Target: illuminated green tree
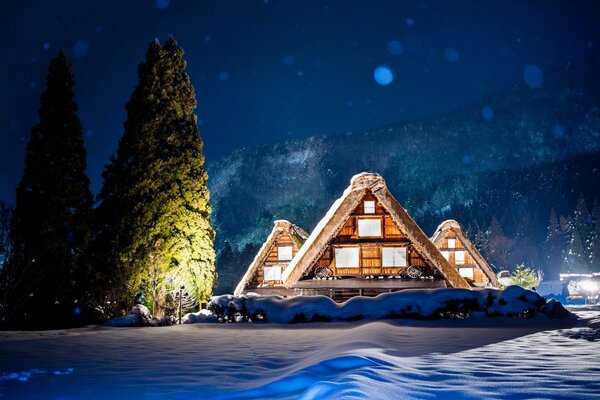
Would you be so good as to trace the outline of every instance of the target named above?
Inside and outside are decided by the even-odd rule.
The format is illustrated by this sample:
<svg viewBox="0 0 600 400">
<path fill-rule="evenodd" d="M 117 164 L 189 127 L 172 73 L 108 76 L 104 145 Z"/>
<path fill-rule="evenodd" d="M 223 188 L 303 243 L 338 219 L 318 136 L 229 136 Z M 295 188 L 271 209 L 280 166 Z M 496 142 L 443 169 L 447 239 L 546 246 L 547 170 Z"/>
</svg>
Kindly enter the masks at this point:
<svg viewBox="0 0 600 400">
<path fill-rule="evenodd" d="M 125 130 L 116 154 L 104 170 L 104 185 L 99 197 L 101 201 L 97 216 L 98 227 L 97 256 L 104 265 L 106 284 L 111 290 L 113 299 L 124 308 L 139 294 L 156 315 L 161 316 L 171 307 L 168 303 L 172 293 L 184 285 L 186 292 L 198 302 L 204 301 L 211 295 L 215 282 L 215 255 L 213 244 L 215 234 L 210 221 L 211 210 L 207 185 L 207 174 L 204 168 L 203 144 L 200 138 L 194 111 L 196 104 L 194 89 L 186 72 L 182 50 L 172 38 L 163 47 L 157 40 L 150 44 L 145 59 L 138 67 L 139 82 L 126 106 L 128 116 L 124 126 Z"/>
<path fill-rule="evenodd" d="M 511 284 L 520 286 L 524 288 L 529 289 L 538 286 L 542 278 L 539 273 L 537 273 L 531 268 L 526 267 L 524 263 L 522 263 L 517 265 L 511 275 Z"/>
</svg>

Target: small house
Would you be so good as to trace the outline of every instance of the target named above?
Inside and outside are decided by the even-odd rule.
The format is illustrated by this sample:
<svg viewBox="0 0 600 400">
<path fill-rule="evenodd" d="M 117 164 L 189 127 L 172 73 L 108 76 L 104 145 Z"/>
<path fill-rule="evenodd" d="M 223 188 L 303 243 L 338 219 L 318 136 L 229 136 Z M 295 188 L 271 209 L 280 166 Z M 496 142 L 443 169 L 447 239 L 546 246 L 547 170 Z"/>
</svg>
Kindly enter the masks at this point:
<svg viewBox="0 0 600 400">
<path fill-rule="evenodd" d="M 379 174 L 363 173 L 353 177 L 349 186 L 317 225 L 281 276 L 281 281 L 291 295 L 302 295 L 321 294 L 329 296 L 336 300 L 343 300 L 356 295 L 373 296 L 383 292 L 389 292 L 409 288 L 430 288 L 447 287 L 470 288 L 469 284 L 440 252 L 389 191 L 384 180 Z"/>
<path fill-rule="evenodd" d="M 431 240 L 445 258 L 458 272 L 467 282 L 473 286 L 480 287 L 492 286 L 497 288 L 499 285 L 498 279 L 494 271 L 465 234 L 460 224 L 454 220 L 447 220 L 440 224 L 431 238 Z"/>
<path fill-rule="evenodd" d="M 308 237 L 307 233 L 299 227 L 285 220 L 278 220 L 274 222 L 274 227 L 252 262 L 242 279 L 234 291 L 234 295 L 240 295 L 248 292 L 252 292 L 260 294 L 288 294 L 282 284 L 282 273 L 286 268 Z"/>
</svg>

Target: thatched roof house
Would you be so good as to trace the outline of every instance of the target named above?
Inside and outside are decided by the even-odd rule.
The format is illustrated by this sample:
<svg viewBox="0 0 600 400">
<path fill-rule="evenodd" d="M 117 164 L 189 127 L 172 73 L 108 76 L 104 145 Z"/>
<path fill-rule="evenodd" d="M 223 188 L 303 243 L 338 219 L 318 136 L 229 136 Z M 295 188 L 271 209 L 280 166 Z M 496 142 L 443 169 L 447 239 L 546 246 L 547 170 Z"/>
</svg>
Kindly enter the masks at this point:
<svg viewBox="0 0 600 400">
<path fill-rule="evenodd" d="M 439 249 L 442 254 L 459 273 L 464 278 L 474 286 L 492 286 L 496 287 L 499 285 L 497 277 L 493 270 L 465 234 L 460 224 L 454 220 L 446 220 L 440 224 L 431 239 L 435 246 Z"/>
<path fill-rule="evenodd" d="M 315 293 L 327 294 L 327 289 L 335 296 L 335 290 L 344 291 L 355 290 L 356 294 L 373 293 L 397 290 L 410 287 L 435 287 L 446 286 L 464 288 L 471 287 L 449 263 L 389 191 L 384 180 L 380 175 L 372 173 L 362 173 L 353 177 L 350 185 L 318 224 L 282 275 L 283 284 L 289 289 L 300 289 L 304 294 Z M 401 279 L 407 276 L 417 278 L 421 275 L 432 277 L 428 279 Z"/>
<path fill-rule="evenodd" d="M 262 246 L 234 291 L 234 295 L 240 295 L 248 291 L 260 293 L 266 289 L 266 294 L 277 294 L 279 289 L 284 289 L 282 285 L 281 275 L 303 244 L 309 235 L 299 227 L 285 220 L 275 220 L 273 229 Z"/>
</svg>

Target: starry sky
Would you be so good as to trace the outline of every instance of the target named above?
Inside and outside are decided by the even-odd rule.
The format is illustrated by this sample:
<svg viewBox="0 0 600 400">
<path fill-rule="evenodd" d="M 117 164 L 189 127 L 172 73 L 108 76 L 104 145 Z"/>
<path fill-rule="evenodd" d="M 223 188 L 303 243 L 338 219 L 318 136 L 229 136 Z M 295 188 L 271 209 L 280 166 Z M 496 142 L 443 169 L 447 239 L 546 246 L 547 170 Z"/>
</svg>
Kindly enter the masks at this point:
<svg viewBox="0 0 600 400">
<path fill-rule="evenodd" d="M 125 116 L 124 106 L 137 82 L 136 68 L 151 40 L 175 37 L 186 52 L 187 69 L 196 88 L 199 122 L 207 160 L 216 160 L 237 148 L 273 143 L 320 134 L 332 134 L 363 130 L 450 111 L 514 84 L 524 82 L 534 88 L 543 85 L 544 70 L 596 53 L 600 47 L 600 2 L 576 0 L 552 1 L 412 1 L 340 0 L 336 1 L 250 0 L 229 1 L 203 0 L 110 0 L 96 1 L 66 0 L 20 0 L 0 3 L 0 144 L 0 198 L 11 203 L 23 169 L 25 149 L 31 127 L 35 124 L 48 61 L 64 48 L 73 63 L 77 96 L 88 155 L 88 169 L 94 193 L 101 187 L 101 172 L 119 141 Z M 482 109 L 483 119 L 489 110 Z"/>
</svg>

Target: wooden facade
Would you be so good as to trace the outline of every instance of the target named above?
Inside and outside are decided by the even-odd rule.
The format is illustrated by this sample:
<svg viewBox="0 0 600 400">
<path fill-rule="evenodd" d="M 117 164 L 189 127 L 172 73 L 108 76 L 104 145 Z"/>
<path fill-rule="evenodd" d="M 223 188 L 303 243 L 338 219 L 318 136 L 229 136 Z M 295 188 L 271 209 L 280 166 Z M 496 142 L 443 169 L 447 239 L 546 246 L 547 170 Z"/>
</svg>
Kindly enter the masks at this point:
<svg viewBox="0 0 600 400">
<path fill-rule="evenodd" d="M 498 287 L 497 277 L 492 269 L 465 234 L 459 223 L 453 220 L 446 220 L 437 229 L 431 239 L 441 253 L 458 272 L 463 278 L 473 286 L 483 287 L 488 286 Z"/>
<path fill-rule="evenodd" d="M 238 295 L 249 292 L 272 294 L 289 294 L 283 287 L 283 283 L 281 279 L 281 275 L 294 257 L 308 236 L 308 234 L 296 225 L 284 220 L 276 220 L 272 231 L 252 262 L 248 268 L 246 273 L 236 288 L 234 294 Z"/>
</svg>

